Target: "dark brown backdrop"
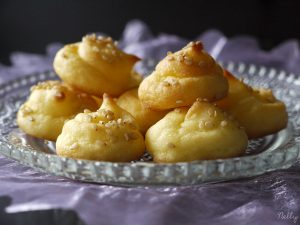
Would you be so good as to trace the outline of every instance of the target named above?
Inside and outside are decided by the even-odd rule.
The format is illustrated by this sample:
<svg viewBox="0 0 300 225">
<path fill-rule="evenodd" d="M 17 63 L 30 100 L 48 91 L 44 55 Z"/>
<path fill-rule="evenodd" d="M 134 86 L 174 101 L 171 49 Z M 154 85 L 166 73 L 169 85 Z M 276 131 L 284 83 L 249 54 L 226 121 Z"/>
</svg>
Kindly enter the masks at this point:
<svg viewBox="0 0 300 225">
<path fill-rule="evenodd" d="M 47 43 L 57 41 L 67 43 L 79 40 L 81 36 L 87 32 L 102 31 L 111 35 L 115 38 L 119 37 L 124 26 L 128 20 L 138 18 L 149 24 L 154 33 L 165 32 L 177 34 L 191 39 L 208 28 L 217 28 L 229 36 L 240 34 L 249 34 L 258 37 L 263 48 L 269 48 L 288 38 L 300 38 L 300 1 L 294 0 L 243 0 L 235 1 L 199 0 L 195 1 L 189 0 L 180 1 L 172 0 L 148 1 L 136 0 L 23 0 L 0 0 L 0 62 L 8 63 L 9 52 L 16 50 L 41 53 Z"/>
</svg>

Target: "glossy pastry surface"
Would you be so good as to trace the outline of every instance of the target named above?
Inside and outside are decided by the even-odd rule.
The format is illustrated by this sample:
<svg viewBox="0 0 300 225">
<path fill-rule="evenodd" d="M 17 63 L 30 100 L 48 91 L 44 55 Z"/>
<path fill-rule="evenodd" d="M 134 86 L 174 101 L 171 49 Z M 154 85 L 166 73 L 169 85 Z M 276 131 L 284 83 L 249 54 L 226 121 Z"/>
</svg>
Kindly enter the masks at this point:
<svg viewBox="0 0 300 225">
<path fill-rule="evenodd" d="M 101 100 L 74 89 L 68 85 L 59 81 L 44 81 L 32 87 L 30 95 L 25 103 L 20 108 L 17 115 L 17 122 L 20 128 L 26 133 L 39 138 L 55 141 L 61 131 L 65 121 L 74 117 L 78 113 L 82 112 L 85 108 L 94 111 L 98 108 L 101 103 Z"/>
<path fill-rule="evenodd" d="M 205 52 L 201 42 L 192 42 L 178 52 L 168 54 L 156 67 L 154 72 L 143 80 L 139 88 L 138 95 L 142 102 L 150 108 L 159 110 L 170 109 L 183 106 L 191 106 L 196 99 L 201 99 L 210 102 L 220 99 L 226 96 L 228 89 L 228 83 L 226 79 L 223 75 L 223 70 L 208 53 Z"/>
<path fill-rule="evenodd" d="M 125 91 L 134 87 L 138 86 L 142 79 L 140 75 L 136 73 L 133 69 L 134 64 L 140 59 L 136 56 L 127 54 L 118 48 L 110 37 L 98 37 L 95 35 L 86 35 L 81 42 L 67 45 L 58 51 L 54 60 L 54 69 L 60 78 L 71 85 L 86 92 L 97 96 L 101 96 L 106 93 L 116 96 L 120 95 Z"/>
<path fill-rule="evenodd" d="M 196 101 L 191 108 L 185 107 L 176 109 L 168 114 L 154 125 L 147 131 L 145 140 L 147 149 L 153 157 L 155 162 L 165 162 L 169 163 L 180 162 L 184 162 L 198 160 L 204 160 L 224 158 L 239 156 L 245 153 L 248 141 L 245 131 L 234 121 L 229 118 L 226 113 L 210 103 Z"/>
<path fill-rule="evenodd" d="M 64 125 L 63 130 L 57 140 L 56 145 L 57 154 L 61 156 L 79 159 L 97 160 L 101 161 L 126 162 L 139 159 L 143 155 L 145 148 L 144 139 L 139 130 L 138 125 L 133 117 L 126 111 L 120 108 L 111 97 L 104 95 L 103 98 L 103 102 L 100 108 L 97 112 L 91 112 L 87 111 L 83 113 L 78 114 L 74 119 L 70 120 Z"/>
<path fill-rule="evenodd" d="M 168 111 L 164 110 L 165 111 L 150 110 L 152 109 L 148 108 L 142 104 L 138 97 L 138 91 L 137 89 L 133 89 L 124 93 L 118 98 L 117 103 L 118 105 L 130 113 L 136 120 L 139 125 L 140 129 L 143 134 L 145 134 L 149 127 L 151 126 L 161 119 L 166 115 Z"/>
<path fill-rule="evenodd" d="M 229 82 L 229 92 L 227 97 L 217 102 L 218 106 L 229 113 L 244 127 L 249 138 L 255 138 L 262 137 L 266 135 L 274 133 L 279 131 L 287 126 L 288 119 L 288 115 L 284 103 L 274 97 L 273 92 L 269 89 L 257 88 L 252 88 L 236 78 L 231 74 L 227 71 L 225 71 L 225 75 Z"/>
</svg>

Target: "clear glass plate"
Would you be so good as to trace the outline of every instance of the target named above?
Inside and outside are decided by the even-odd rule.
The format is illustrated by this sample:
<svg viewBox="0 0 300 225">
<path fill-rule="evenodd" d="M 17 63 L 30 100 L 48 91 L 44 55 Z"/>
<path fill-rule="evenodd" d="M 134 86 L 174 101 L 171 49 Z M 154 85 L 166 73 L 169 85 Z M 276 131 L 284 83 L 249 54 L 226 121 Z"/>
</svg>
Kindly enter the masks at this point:
<svg viewBox="0 0 300 225">
<path fill-rule="evenodd" d="M 245 156 L 227 159 L 196 161 L 188 163 L 160 164 L 153 163 L 150 156 L 146 155 L 138 161 L 129 163 L 115 163 L 96 161 L 78 160 L 60 157 L 55 154 L 54 143 L 30 137 L 18 129 L 15 121 L 17 110 L 27 97 L 29 93 L 30 86 L 40 81 L 52 79 L 57 79 L 54 72 L 47 72 L 23 77 L 9 82 L 0 86 L 0 153 L 6 156 L 37 169 L 54 174 L 78 180 L 108 184 L 137 185 L 188 185 L 206 182 L 213 182 L 257 175 L 270 171 L 289 168 L 300 156 L 300 78 L 286 72 L 260 66 L 229 62 L 222 65 L 248 83 L 254 86 L 258 86 L 272 89 L 276 97 L 284 101 L 287 107 L 289 115 L 289 124 L 287 128 L 275 134 L 250 141 L 247 151 Z M 152 69 L 150 64 L 145 63 L 145 73 Z"/>
</svg>

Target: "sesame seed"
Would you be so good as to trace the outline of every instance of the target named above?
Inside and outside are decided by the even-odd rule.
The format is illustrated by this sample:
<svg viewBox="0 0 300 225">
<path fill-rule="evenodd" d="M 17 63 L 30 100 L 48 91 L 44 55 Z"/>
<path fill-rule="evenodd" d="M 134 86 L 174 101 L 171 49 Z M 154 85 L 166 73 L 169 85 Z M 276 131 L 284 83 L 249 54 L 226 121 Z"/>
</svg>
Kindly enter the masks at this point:
<svg viewBox="0 0 300 225">
<path fill-rule="evenodd" d="M 117 118 L 117 123 L 120 124 L 122 123 L 122 119 L 120 117 L 118 120 Z"/>
<path fill-rule="evenodd" d="M 56 92 L 54 96 L 56 98 L 54 99 L 61 100 L 65 98 L 65 96 L 64 92 Z"/>
<path fill-rule="evenodd" d="M 97 38 L 99 40 L 104 40 L 106 38 L 104 36 L 100 35 L 98 35 Z M 94 33 L 94 38 L 96 38 L 96 35 Z"/>
<path fill-rule="evenodd" d="M 138 137 L 138 135 L 136 133 L 132 132 L 128 133 L 126 133 L 125 132 L 124 137 L 126 141 L 133 140 L 137 139 Z"/>
<path fill-rule="evenodd" d="M 214 125 L 215 124 L 211 121 L 206 121 L 204 124 L 206 128 L 212 128 Z"/>
<path fill-rule="evenodd" d="M 93 52 L 99 52 L 100 51 L 99 48 L 98 48 L 95 46 L 93 46 L 92 49 Z"/>
<path fill-rule="evenodd" d="M 203 121 L 200 121 L 199 124 L 199 128 L 202 129 L 206 126 L 205 125 Z"/>
<path fill-rule="evenodd" d="M 108 114 L 105 116 L 108 120 L 111 120 L 115 117 L 113 116 Z"/>
<path fill-rule="evenodd" d="M 84 109 L 84 111 L 82 112 L 86 113 L 90 113 L 92 112 L 88 109 Z"/>
<path fill-rule="evenodd" d="M 217 111 L 215 109 L 214 113 L 214 117 L 217 117 Z"/>
<path fill-rule="evenodd" d="M 124 136 L 125 140 L 128 141 L 129 141 L 129 137 L 128 133 L 125 133 Z"/>
<path fill-rule="evenodd" d="M 77 148 L 78 148 L 78 144 L 77 143 L 73 143 L 70 147 L 70 148 L 68 149 L 73 150 Z"/>
<path fill-rule="evenodd" d="M 175 79 L 173 78 L 169 78 L 164 81 L 167 82 L 171 85 L 174 86 L 176 86 L 180 83 Z"/>
<path fill-rule="evenodd" d="M 183 100 L 178 100 L 177 99 L 176 104 L 182 104 L 183 102 Z"/>
<path fill-rule="evenodd" d="M 222 122 L 220 123 L 221 127 L 224 127 L 228 125 L 228 122 L 226 120 L 222 120 L 224 121 L 220 121 Z"/>
<path fill-rule="evenodd" d="M 210 110 L 209 108 L 207 112 L 210 117 L 212 117 L 214 112 L 213 109 L 210 108 Z"/>
<path fill-rule="evenodd" d="M 184 60 L 184 56 L 183 55 L 179 55 L 178 60 L 179 58 L 179 62 L 183 62 Z"/>
<path fill-rule="evenodd" d="M 85 121 L 90 122 L 92 121 L 92 116 L 86 114 L 82 114 L 85 116 L 83 117 Z"/>
<path fill-rule="evenodd" d="M 173 61 L 174 59 L 175 58 L 171 55 L 167 57 L 168 61 Z"/>
<path fill-rule="evenodd" d="M 30 107 L 23 105 L 20 110 L 21 110 L 21 111 L 24 116 L 29 114 L 33 113 L 33 111 Z"/>
<path fill-rule="evenodd" d="M 193 64 L 193 60 L 190 58 L 186 56 L 184 56 L 184 64 L 188 65 L 192 65 Z"/>
<path fill-rule="evenodd" d="M 97 131 L 98 131 L 98 126 L 95 124 L 93 124 L 93 129 Z"/>
<path fill-rule="evenodd" d="M 171 85 L 169 82 L 165 81 L 161 82 L 163 83 L 163 86 L 168 87 L 172 86 Z"/>
<path fill-rule="evenodd" d="M 106 123 L 103 121 L 99 121 L 100 126 L 101 125 L 104 125 Z"/>
</svg>

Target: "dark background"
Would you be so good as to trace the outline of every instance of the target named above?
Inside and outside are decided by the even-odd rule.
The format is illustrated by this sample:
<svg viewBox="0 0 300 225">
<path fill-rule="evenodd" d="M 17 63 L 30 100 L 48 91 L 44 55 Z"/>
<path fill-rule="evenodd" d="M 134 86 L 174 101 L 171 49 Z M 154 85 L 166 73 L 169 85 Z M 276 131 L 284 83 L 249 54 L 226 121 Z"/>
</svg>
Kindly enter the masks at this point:
<svg viewBox="0 0 300 225">
<path fill-rule="evenodd" d="M 78 41 L 85 33 L 100 31 L 104 32 L 115 38 L 119 38 L 127 21 L 138 18 L 147 23 L 155 34 L 162 32 L 176 34 L 191 39 L 206 30 L 212 28 L 218 29 L 230 37 L 240 34 L 247 34 L 257 36 L 263 49 L 268 49 L 282 41 L 289 38 L 295 38 L 300 39 L 300 1 L 294 0 L 250 0 L 244 1 L 200 0 L 196 1 L 188 0 L 181 1 L 171 0 L 149 1 L 135 0 L 13 0 L 0 0 L 0 62 L 9 64 L 9 53 L 16 50 L 30 52 L 43 53 L 46 44 L 53 42 L 61 42 L 66 43 Z"/>
</svg>

